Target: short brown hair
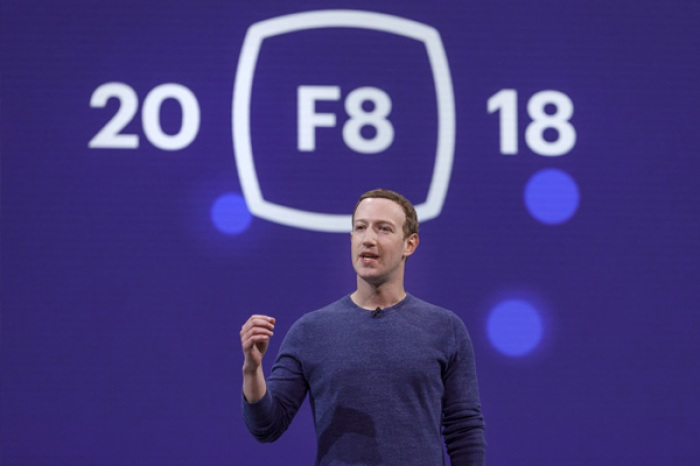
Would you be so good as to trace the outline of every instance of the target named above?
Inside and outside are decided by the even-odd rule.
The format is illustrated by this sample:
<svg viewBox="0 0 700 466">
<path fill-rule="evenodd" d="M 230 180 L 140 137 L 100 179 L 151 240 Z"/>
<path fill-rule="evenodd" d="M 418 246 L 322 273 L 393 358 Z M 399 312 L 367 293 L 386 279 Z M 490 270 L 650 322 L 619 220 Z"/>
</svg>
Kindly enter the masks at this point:
<svg viewBox="0 0 700 466">
<path fill-rule="evenodd" d="M 411 202 L 402 195 L 396 192 L 382 188 L 369 191 L 361 195 L 355 206 L 352 216 L 353 224 L 356 210 L 362 201 L 369 198 L 381 198 L 390 200 L 398 204 L 404 211 L 406 219 L 403 226 L 404 238 L 408 238 L 412 234 L 418 234 L 419 228 L 419 223 L 415 209 Z"/>
</svg>

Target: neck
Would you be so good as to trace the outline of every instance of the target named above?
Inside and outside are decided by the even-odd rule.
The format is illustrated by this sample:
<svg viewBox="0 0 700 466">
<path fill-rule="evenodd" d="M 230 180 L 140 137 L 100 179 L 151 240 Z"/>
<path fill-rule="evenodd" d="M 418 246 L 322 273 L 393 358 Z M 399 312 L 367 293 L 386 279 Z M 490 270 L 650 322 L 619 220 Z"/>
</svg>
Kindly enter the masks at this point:
<svg viewBox="0 0 700 466">
<path fill-rule="evenodd" d="M 356 291 L 350 296 L 354 303 L 363 308 L 369 310 L 374 310 L 379 307 L 384 308 L 390 307 L 401 301 L 406 297 L 406 293 L 402 284 L 398 286 L 391 286 L 388 284 L 384 284 L 376 286 L 358 279 L 358 286 Z"/>
</svg>

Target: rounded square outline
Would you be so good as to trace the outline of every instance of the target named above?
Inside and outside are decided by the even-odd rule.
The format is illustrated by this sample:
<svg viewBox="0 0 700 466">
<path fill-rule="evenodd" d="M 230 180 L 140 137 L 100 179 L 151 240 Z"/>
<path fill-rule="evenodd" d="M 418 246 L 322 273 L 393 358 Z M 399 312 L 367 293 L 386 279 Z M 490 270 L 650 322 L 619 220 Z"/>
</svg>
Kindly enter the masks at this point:
<svg viewBox="0 0 700 466">
<path fill-rule="evenodd" d="M 251 213 L 261 218 L 284 225 L 322 232 L 349 232 L 351 228 L 351 214 L 327 214 L 296 209 L 267 201 L 263 198 L 254 164 L 250 135 L 250 101 L 255 68 L 263 39 L 278 35 L 308 29 L 339 27 L 372 29 L 407 37 L 425 43 L 435 85 L 438 120 L 438 133 L 435 164 L 426 201 L 415 206 L 419 221 L 431 220 L 440 214 L 448 188 L 453 163 L 455 139 L 455 119 L 453 87 L 446 54 L 438 31 L 432 27 L 415 21 L 387 14 L 355 10 L 321 10 L 284 15 L 259 22 L 249 26 L 241 49 L 233 91 L 232 116 L 233 145 L 241 187 Z"/>
</svg>

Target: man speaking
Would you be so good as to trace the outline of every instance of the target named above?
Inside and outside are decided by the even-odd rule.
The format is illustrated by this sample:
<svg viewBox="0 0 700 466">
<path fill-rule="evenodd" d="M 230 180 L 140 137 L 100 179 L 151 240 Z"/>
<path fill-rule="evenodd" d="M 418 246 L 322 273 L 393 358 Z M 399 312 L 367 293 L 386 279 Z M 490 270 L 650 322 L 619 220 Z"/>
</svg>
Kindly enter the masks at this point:
<svg viewBox="0 0 700 466">
<path fill-rule="evenodd" d="M 356 204 L 352 219 L 351 247 L 353 264 L 357 277 L 357 288 L 353 293 L 319 310 L 306 314 L 293 324 L 283 341 L 269 378 L 265 381 L 262 360 L 274 330 L 275 317 L 255 314 L 242 326 L 240 334 L 244 356 L 243 375 L 243 417 L 250 432 L 261 442 L 273 442 L 286 430 L 308 392 L 315 424 L 317 443 L 316 465 L 444 465 L 443 437 L 452 466 L 483 466 L 485 452 L 484 429 L 472 345 L 464 324 L 456 314 L 407 294 L 404 288 L 404 272 L 407 258 L 414 253 L 419 243 L 417 215 L 414 208 L 406 198 L 392 191 L 380 189 L 364 193 Z"/>
</svg>

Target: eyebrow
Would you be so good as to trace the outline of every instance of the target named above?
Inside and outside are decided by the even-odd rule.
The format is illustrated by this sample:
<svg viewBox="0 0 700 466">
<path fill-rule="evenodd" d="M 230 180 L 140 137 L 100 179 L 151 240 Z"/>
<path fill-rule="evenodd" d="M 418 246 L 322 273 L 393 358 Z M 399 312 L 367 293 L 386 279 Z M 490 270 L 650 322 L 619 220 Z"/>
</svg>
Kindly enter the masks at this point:
<svg viewBox="0 0 700 466">
<path fill-rule="evenodd" d="M 393 221 L 384 219 L 380 219 L 373 222 L 373 221 L 366 219 L 360 218 L 356 218 L 353 223 L 353 224 L 360 223 L 367 223 L 382 224 L 386 224 L 391 226 L 396 227 L 396 225 Z"/>
</svg>

